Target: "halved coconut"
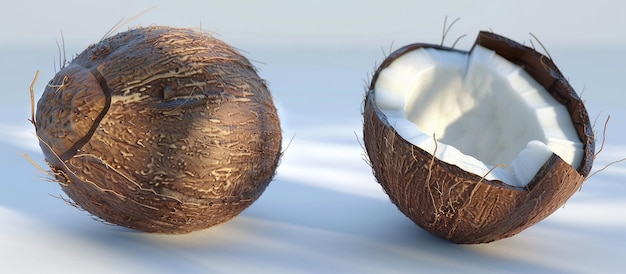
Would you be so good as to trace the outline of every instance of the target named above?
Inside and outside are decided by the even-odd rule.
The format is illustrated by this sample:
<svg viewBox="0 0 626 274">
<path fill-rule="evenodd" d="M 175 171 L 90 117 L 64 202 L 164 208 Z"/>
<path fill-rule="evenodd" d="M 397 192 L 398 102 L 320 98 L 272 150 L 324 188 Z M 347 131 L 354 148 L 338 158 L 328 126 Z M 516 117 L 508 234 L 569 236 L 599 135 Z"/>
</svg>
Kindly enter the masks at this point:
<svg viewBox="0 0 626 274">
<path fill-rule="evenodd" d="M 481 32 L 470 52 L 429 44 L 411 44 L 392 53 L 375 72 L 365 99 L 364 116 L 364 142 L 375 176 L 394 204 L 419 226 L 436 235 L 457 243 L 484 243 L 512 236 L 547 217 L 564 204 L 581 186 L 592 167 L 594 152 L 594 136 L 584 104 L 552 61 L 535 50 L 493 33 Z"/>
</svg>

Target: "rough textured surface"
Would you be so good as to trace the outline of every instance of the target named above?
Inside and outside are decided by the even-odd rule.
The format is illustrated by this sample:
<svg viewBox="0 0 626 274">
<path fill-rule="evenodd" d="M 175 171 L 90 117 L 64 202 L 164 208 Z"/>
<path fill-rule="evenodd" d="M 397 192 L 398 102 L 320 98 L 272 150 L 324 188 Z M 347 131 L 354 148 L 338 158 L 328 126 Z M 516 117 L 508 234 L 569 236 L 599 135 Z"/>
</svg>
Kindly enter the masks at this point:
<svg viewBox="0 0 626 274">
<path fill-rule="evenodd" d="M 281 133 L 279 121 L 270 92 L 249 61 L 228 45 L 202 32 L 165 27 L 137 28 L 105 39 L 89 47 L 54 76 L 37 104 L 36 129 L 46 159 L 65 192 L 78 206 L 108 222 L 147 232 L 184 233 L 206 228 L 233 218 L 258 198 L 272 179 L 280 157 Z"/>
<path fill-rule="evenodd" d="M 376 105 L 374 88 L 379 72 L 404 53 L 423 47 L 430 47 L 442 50 L 459 50 L 428 44 L 413 44 L 402 48 L 393 53 L 383 62 L 374 75 L 365 99 L 364 116 L 364 142 L 375 176 L 392 201 L 401 211 L 418 225 L 431 233 L 456 243 L 484 243 L 512 236 L 542 220 L 558 209 L 579 189 L 591 170 L 594 153 L 594 138 L 585 107 L 572 88 L 550 59 L 532 49 L 492 33 L 481 32 L 476 43 L 493 50 L 506 59 L 521 66 L 550 92 L 552 96 L 567 107 L 585 150 L 581 166 L 574 168 L 554 154 L 543 166 L 530 183 L 524 188 L 513 187 L 498 181 L 485 180 L 479 176 L 464 171 L 458 167 L 436 159 L 427 152 L 409 143 L 399 136 Z"/>
</svg>

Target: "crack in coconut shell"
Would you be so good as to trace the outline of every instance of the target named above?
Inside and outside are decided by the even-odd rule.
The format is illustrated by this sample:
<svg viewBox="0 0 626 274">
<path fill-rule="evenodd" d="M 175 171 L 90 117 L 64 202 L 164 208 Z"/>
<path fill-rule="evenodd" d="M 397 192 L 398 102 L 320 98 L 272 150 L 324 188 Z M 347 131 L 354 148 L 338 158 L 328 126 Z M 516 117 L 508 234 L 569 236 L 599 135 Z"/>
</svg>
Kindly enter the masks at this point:
<svg viewBox="0 0 626 274">
<path fill-rule="evenodd" d="M 101 111 L 98 115 L 94 120 L 92 125 L 87 133 L 72 145 L 66 152 L 62 153 L 59 157 L 61 160 L 65 161 L 73 157 L 80 148 L 87 143 L 92 136 L 99 125 L 101 121 L 107 113 L 110 107 L 111 103 L 111 90 L 108 86 L 103 76 L 97 70 L 93 68 L 89 70 L 94 77 L 98 83 L 105 96 L 104 106 Z"/>
<path fill-rule="evenodd" d="M 273 177 L 280 157 L 282 137 L 278 116 L 269 90 L 248 60 L 228 45 L 205 33 L 186 29 L 155 26 L 130 30 L 105 39 L 89 47 L 54 76 L 38 103 L 35 124 L 42 151 L 64 192 L 81 208 L 107 222 L 147 232 L 170 233 L 185 233 L 206 228 L 230 220 L 254 202 L 263 192 Z"/>
<path fill-rule="evenodd" d="M 547 217 L 563 205 L 581 186 L 592 167 L 594 153 L 594 136 L 584 104 L 552 61 L 536 51 L 499 35 L 487 32 L 480 32 L 475 44 L 494 51 L 508 61 L 520 66 L 548 91 L 557 101 L 565 106 L 570 115 L 577 134 L 585 148 L 581 165 L 575 168 L 553 153 L 526 187 L 515 187 L 496 180 L 489 180 L 438 159 L 431 154 L 403 139 L 388 121 L 384 113 L 377 107 L 374 88 L 380 72 L 405 53 L 422 48 L 432 48 L 440 50 L 468 53 L 460 50 L 429 44 L 411 44 L 391 53 L 375 72 L 364 102 L 364 122 L 363 137 L 365 146 L 375 177 L 397 208 L 419 226 L 435 235 L 456 243 L 485 243 L 513 236 Z"/>
</svg>

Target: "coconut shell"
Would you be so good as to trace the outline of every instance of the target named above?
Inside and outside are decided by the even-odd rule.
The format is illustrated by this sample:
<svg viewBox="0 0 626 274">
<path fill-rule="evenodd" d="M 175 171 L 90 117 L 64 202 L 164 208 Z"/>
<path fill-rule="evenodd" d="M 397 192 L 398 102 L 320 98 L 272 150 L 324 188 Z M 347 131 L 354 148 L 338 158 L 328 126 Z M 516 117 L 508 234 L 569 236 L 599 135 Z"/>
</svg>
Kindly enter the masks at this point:
<svg viewBox="0 0 626 274">
<path fill-rule="evenodd" d="M 274 175 L 281 152 L 281 128 L 272 97 L 265 83 L 248 60 L 227 44 L 203 32 L 187 29 L 155 26 L 133 29 L 102 40 L 90 46 L 56 74 L 49 83 L 37 105 L 36 130 L 45 158 L 64 191 L 76 205 L 107 222 L 147 232 L 184 233 L 202 229 L 227 221 L 240 213 L 260 196 Z"/>
<path fill-rule="evenodd" d="M 397 208 L 419 226 L 435 235 L 453 242 L 466 244 L 485 243 L 513 236 L 547 217 L 561 207 L 579 189 L 591 170 L 594 157 L 594 136 L 587 112 L 582 101 L 551 59 L 533 49 L 496 34 L 488 32 L 480 32 L 475 44 L 492 50 L 509 61 L 522 67 L 558 101 L 567 108 L 584 148 L 584 155 L 581 165 L 574 168 L 554 153 L 526 187 L 515 187 L 496 180 L 488 180 L 440 160 L 429 153 L 406 141 L 397 133 L 376 104 L 374 87 L 379 73 L 399 57 L 408 52 L 421 48 L 433 48 L 450 51 L 460 51 L 455 49 L 429 44 L 412 44 L 395 51 L 382 63 L 373 76 L 364 104 L 364 122 L 363 137 L 365 146 L 375 177 Z"/>
</svg>

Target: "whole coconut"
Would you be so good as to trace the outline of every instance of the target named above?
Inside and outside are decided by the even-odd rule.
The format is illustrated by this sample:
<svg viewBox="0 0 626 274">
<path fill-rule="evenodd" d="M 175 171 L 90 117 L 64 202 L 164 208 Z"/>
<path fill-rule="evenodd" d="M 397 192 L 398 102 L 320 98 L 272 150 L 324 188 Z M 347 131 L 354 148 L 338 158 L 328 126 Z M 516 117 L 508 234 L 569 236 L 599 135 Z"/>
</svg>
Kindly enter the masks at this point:
<svg viewBox="0 0 626 274">
<path fill-rule="evenodd" d="M 420 43 L 408 45 L 392 53 L 375 72 L 365 99 L 364 110 L 364 142 L 375 177 L 395 205 L 416 224 L 433 234 L 456 243 L 484 243 L 512 236 L 542 220 L 559 208 L 579 189 L 591 170 L 594 157 L 594 136 L 584 104 L 551 59 L 533 49 L 493 33 L 481 31 L 471 51 L 463 51 L 438 45 Z"/>
<path fill-rule="evenodd" d="M 56 74 L 47 86 L 37 105 L 35 128 L 46 160 L 64 192 L 81 208 L 107 222 L 146 232 L 171 233 L 186 233 L 222 223 L 236 216 L 257 199 L 272 180 L 281 154 L 281 129 L 273 100 L 264 80 L 260 79 L 251 63 L 229 45 L 205 33 L 189 29 L 153 26 L 133 29 L 102 40 L 90 46 Z"/>
</svg>

